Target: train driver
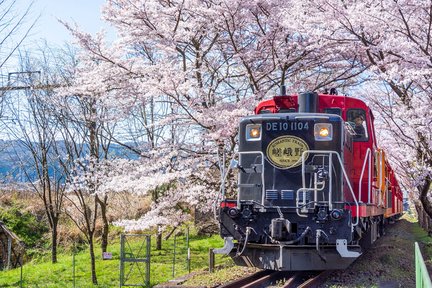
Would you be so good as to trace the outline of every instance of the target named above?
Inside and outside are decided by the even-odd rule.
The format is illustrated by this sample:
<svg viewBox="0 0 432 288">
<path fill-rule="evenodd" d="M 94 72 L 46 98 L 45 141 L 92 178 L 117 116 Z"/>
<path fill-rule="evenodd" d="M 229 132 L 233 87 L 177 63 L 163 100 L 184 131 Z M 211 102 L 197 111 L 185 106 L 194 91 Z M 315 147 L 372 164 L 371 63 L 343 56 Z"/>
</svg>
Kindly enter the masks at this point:
<svg viewBox="0 0 432 288">
<path fill-rule="evenodd" d="M 357 138 L 360 138 L 365 136 L 365 129 L 363 125 L 364 119 L 364 117 L 360 114 L 355 117 L 354 122 L 355 123 L 354 130 L 356 132 L 357 136 Z"/>
</svg>

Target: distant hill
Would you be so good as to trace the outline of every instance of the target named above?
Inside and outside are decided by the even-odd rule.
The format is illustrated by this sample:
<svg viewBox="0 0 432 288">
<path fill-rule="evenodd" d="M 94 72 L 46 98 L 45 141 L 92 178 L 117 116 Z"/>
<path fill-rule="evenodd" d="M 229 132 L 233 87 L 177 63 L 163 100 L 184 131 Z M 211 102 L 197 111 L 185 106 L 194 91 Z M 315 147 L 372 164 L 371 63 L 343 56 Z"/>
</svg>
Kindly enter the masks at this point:
<svg viewBox="0 0 432 288">
<path fill-rule="evenodd" d="M 36 180 L 36 171 L 32 165 L 32 155 L 23 142 L 18 140 L 0 140 L 0 182 L 27 182 L 28 178 L 25 172 L 26 170 L 28 175 L 35 175 L 30 177 Z M 110 144 L 109 154 L 111 158 L 139 159 L 137 154 L 122 146 L 117 144 Z M 64 149 L 65 146 L 63 140 L 56 143 L 62 152 L 67 150 Z M 49 171 L 51 177 L 54 173 L 54 168 Z M 89 151 L 88 147 L 83 147 L 85 151 Z M 88 143 L 83 145 L 88 146 Z M 64 156 L 67 154 L 64 152 Z"/>
</svg>

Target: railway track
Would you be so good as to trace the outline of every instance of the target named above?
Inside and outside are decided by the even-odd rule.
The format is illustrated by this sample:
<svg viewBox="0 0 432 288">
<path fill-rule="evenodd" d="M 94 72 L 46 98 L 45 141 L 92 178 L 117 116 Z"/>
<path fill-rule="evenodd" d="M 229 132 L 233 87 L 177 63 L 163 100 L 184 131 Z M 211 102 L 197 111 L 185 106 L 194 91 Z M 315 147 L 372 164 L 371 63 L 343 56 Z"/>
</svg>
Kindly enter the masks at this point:
<svg viewBox="0 0 432 288">
<path fill-rule="evenodd" d="M 271 286 L 287 288 L 292 288 L 296 287 L 305 288 L 318 287 L 329 275 L 333 271 L 318 271 L 296 272 L 278 271 L 264 270 L 237 280 L 231 282 L 220 286 L 218 288 L 262 288 Z"/>
</svg>

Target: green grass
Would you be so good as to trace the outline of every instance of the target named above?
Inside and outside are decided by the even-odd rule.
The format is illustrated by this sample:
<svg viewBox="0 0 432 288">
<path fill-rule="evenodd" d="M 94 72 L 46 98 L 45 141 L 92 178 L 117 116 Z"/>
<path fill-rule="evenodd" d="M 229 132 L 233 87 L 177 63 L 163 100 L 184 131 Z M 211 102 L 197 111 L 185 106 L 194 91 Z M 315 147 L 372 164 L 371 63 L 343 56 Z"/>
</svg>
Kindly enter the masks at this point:
<svg viewBox="0 0 432 288">
<path fill-rule="evenodd" d="M 432 243 L 432 239 L 423 228 L 422 229 L 418 223 L 415 223 L 418 225 L 413 225 L 412 228 L 412 232 L 416 240 L 416 241 L 421 242 L 427 244 Z"/>
<path fill-rule="evenodd" d="M 23 287 L 73 287 L 73 255 L 69 254 L 59 254 L 58 263 L 54 264 L 47 262 L 34 261 L 23 265 Z M 155 251 L 155 238 L 151 237 L 151 286 L 173 279 L 173 249 L 174 235 L 167 241 L 163 241 L 163 246 L 161 251 Z M 108 251 L 113 253 L 113 260 L 102 260 L 100 249 L 96 249 L 96 265 L 99 287 L 119 287 L 120 241 L 118 240 L 109 246 Z M 191 271 L 203 269 L 208 269 L 208 260 L 209 248 L 223 247 L 223 240 L 217 235 L 210 237 L 202 237 L 192 236 L 189 243 L 191 251 Z M 75 255 L 75 287 L 92 287 L 90 267 L 90 258 L 88 250 L 82 250 Z M 186 260 L 187 250 L 185 236 L 176 237 L 175 278 L 188 273 Z M 7 271 L 0 271 L 0 287 L 20 287 L 20 268 Z M 126 283 L 131 284 L 143 283 L 144 279 L 139 277 L 139 270 L 144 271 L 145 267 L 143 262 L 138 266 L 128 263 L 125 268 L 125 275 L 128 276 Z M 131 252 L 140 257 L 145 257 L 145 244 L 142 248 L 144 238 L 131 237 L 125 245 L 127 252 Z M 216 265 L 230 265 L 231 259 L 217 255 L 216 260 Z M 131 274 L 129 268 L 133 268 Z"/>
<path fill-rule="evenodd" d="M 422 255 L 426 264 L 431 267 L 432 263 L 432 237 L 430 237 L 426 231 L 422 228 L 420 226 L 417 219 L 414 220 L 416 221 L 410 221 L 413 222 L 417 222 L 416 225 L 412 225 L 412 232 L 415 238 L 415 241 L 419 242 L 422 251 Z M 406 218 L 409 222 L 411 219 Z"/>
</svg>

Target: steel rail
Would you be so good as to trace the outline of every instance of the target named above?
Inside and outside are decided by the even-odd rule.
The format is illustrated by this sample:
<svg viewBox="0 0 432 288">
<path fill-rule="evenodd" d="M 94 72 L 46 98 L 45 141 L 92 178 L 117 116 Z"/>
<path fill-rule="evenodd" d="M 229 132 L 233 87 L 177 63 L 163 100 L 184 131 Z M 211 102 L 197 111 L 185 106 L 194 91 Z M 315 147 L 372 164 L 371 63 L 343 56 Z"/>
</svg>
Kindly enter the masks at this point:
<svg viewBox="0 0 432 288">
<path fill-rule="evenodd" d="M 293 287 L 302 288 L 310 288 L 319 287 L 325 280 L 333 271 L 334 270 L 326 270 L 324 271 L 306 272 L 301 272 L 297 275 L 296 276 L 296 280 L 285 282 L 285 284 L 282 288 L 295 288 Z M 298 281 L 301 277 L 305 277 L 307 279 L 303 281 Z"/>
<path fill-rule="evenodd" d="M 316 271 L 281 271 L 263 270 L 258 272 L 216 287 L 221 288 L 254 288 L 267 287 L 270 285 L 278 285 L 278 287 L 288 288 L 292 288 L 296 287 L 303 288 L 319 287 L 334 270 Z"/>
</svg>

